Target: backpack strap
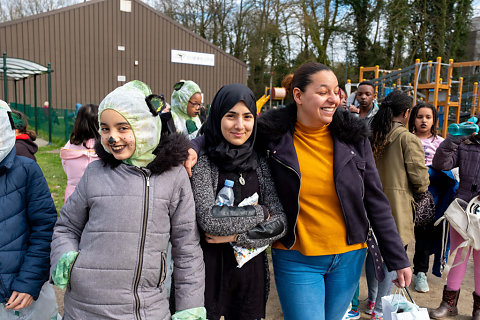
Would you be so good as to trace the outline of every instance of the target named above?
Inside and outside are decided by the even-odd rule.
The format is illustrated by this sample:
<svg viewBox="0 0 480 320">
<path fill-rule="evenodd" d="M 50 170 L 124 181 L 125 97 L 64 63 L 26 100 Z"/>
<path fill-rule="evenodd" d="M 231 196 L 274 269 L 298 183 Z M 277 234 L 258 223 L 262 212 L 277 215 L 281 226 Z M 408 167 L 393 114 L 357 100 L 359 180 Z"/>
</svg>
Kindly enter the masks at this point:
<svg viewBox="0 0 480 320">
<path fill-rule="evenodd" d="M 444 276 L 443 275 L 447 276 L 451 268 L 453 268 L 462 264 L 463 263 L 467 262 L 467 254 L 471 255 L 473 250 L 473 246 L 470 240 L 466 240 L 463 242 L 456 248 L 450 253 L 448 261 L 444 268 L 444 273 L 442 273 L 442 277 Z M 466 249 L 468 250 L 462 250 L 461 259 L 462 257 L 461 261 L 454 265 L 453 264 L 454 261 L 458 253 L 458 249 L 468 248 Z"/>
<path fill-rule="evenodd" d="M 438 219 L 434 224 L 434 226 L 438 226 L 441 222 L 442 224 L 442 239 L 441 243 L 442 243 L 440 260 L 441 268 L 440 270 L 442 274 L 442 277 L 445 273 L 444 272 L 446 268 L 447 262 L 447 250 L 449 239 L 449 230 L 450 230 L 448 222 L 444 215 Z"/>
</svg>

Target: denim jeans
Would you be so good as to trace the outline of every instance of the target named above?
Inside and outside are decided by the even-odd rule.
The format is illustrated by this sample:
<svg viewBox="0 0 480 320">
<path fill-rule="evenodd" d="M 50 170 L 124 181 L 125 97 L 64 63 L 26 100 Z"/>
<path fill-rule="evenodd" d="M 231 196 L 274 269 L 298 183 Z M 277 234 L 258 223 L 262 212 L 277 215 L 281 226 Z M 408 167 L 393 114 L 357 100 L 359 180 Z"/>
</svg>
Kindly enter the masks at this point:
<svg viewBox="0 0 480 320">
<path fill-rule="evenodd" d="M 272 256 L 276 286 L 285 320 L 303 320 L 307 319 L 324 320 L 340 320 L 344 315 L 357 288 L 366 254 L 366 248 L 340 254 L 315 256 L 306 256 L 295 250 L 272 249 Z"/>
<path fill-rule="evenodd" d="M 366 259 L 365 264 L 365 272 L 367 280 L 368 292 L 368 300 L 375 302 L 374 313 L 383 313 L 383 310 L 381 298 L 391 294 L 394 285 L 393 280 L 396 279 L 397 275 L 395 271 L 388 272 L 387 268 L 384 262 L 383 266 L 385 274 L 385 278 L 381 283 L 376 279 L 372 257 L 369 252 Z"/>
<path fill-rule="evenodd" d="M 360 301 L 359 300 L 359 282 L 355 291 L 354 294 L 354 295 L 351 301 L 352 306 L 352 310 L 357 310 L 359 306 Z"/>
</svg>

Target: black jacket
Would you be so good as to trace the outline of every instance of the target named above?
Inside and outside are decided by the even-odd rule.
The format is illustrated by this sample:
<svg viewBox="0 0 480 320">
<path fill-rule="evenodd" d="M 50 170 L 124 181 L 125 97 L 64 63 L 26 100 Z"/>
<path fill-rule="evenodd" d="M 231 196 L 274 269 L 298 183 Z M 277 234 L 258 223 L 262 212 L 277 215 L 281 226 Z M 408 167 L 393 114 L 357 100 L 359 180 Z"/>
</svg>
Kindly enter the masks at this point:
<svg viewBox="0 0 480 320">
<path fill-rule="evenodd" d="M 393 218 L 388 200 L 383 192 L 382 187 L 375 164 L 368 136 L 368 130 L 364 122 L 352 117 L 348 111 L 337 109 L 329 127 L 333 138 L 334 146 L 334 177 L 336 191 L 342 208 L 347 230 L 347 244 L 362 243 L 366 241 L 370 223 L 377 238 L 382 255 L 389 270 L 396 270 L 411 266 L 400 238 Z M 286 236 L 280 240 L 287 248 L 291 248 L 295 242 L 295 230 L 299 207 L 298 199 L 301 179 L 299 165 L 293 141 L 293 135 L 297 112 L 297 105 L 293 103 L 282 109 L 272 110 L 259 117 L 258 124 L 256 146 L 259 152 L 266 152 L 277 190 L 287 216 L 288 227 Z"/>
<path fill-rule="evenodd" d="M 473 198 L 480 194 L 480 140 L 477 136 L 469 137 L 461 137 L 448 135 L 446 139 L 440 144 L 433 159 L 432 166 L 438 170 L 450 170 L 456 167 L 459 167 L 459 175 L 460 179 L 459 186 L 457 190 L 456 197 L 468 202 Z"/>
<path fill-rule="evenodd" d="M 29 137 L 28 139 L 20 139 L 17 137 L 15 144 L 15 145 L 17 152 L 16 151 L 17 156 L 24 156 L 36 161 L 36 158 L 34 154 L 38 151 L 38 147 L 36 143 Z"/>
</svg>

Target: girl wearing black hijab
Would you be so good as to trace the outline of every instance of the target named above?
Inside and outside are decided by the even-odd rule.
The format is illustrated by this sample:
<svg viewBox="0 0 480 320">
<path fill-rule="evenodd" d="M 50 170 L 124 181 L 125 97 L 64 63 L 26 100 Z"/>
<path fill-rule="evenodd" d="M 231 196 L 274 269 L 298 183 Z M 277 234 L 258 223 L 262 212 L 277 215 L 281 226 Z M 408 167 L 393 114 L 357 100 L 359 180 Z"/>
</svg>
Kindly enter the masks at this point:
<svg viewBox="0 0 480 320">
<path fill-rule="evenodd" d="M 259 157 L 253 148 L 257 126 L 255 97 L 249 88 L 240 84 L 231 84 L 223 87 L 218 91 L 212 103 L 209 116 L 202 129 L 205 136 L 205 146 L 194 169 L 191 182 L 195 200 L 197 219 L 203 238 L 201 243 L 203 248 L 206 274 L 205 303 L 208 319 L 216 320 L 223 316 L 228 320 L 251 320 L 264 318 L 269 286 L 268 262 L 264 251 L 254 257 L 239 268 L 234 254 L 233 245 L 250 249 L 264 247 L 283 236 L 286 229 L 286 217 L 277 194 L 266 159 Z M 234 206 L 215 206 L 215 199 L 226 179 L 234 181 Z M 238 207 L 238 203 L 256 193 L 259 197 L 257 204 Z"/>
</svg>

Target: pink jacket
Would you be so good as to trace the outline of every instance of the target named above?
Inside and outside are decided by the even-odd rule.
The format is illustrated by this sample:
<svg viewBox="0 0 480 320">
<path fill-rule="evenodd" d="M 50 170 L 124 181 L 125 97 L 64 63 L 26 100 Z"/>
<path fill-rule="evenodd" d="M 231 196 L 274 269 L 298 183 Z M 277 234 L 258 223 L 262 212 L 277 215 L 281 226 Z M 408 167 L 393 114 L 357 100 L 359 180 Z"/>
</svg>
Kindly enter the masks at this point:
<svg viewBox="0 0 480 320">
<path fill-rule="evenodd" d="M 67 176 L 67 185 L 65 191 L 65 201 L 74 191 L 76 186 L 80 180 L 88 164 L 91 162 L 99 159 L 94 150 L 95 139 L 90 139 L 84 144 L 88 147 L 81 145 L 75 145 L 68 142 L 60 151 L 60 156 L 62 160 L 62 165 Z"/>
</svg>

